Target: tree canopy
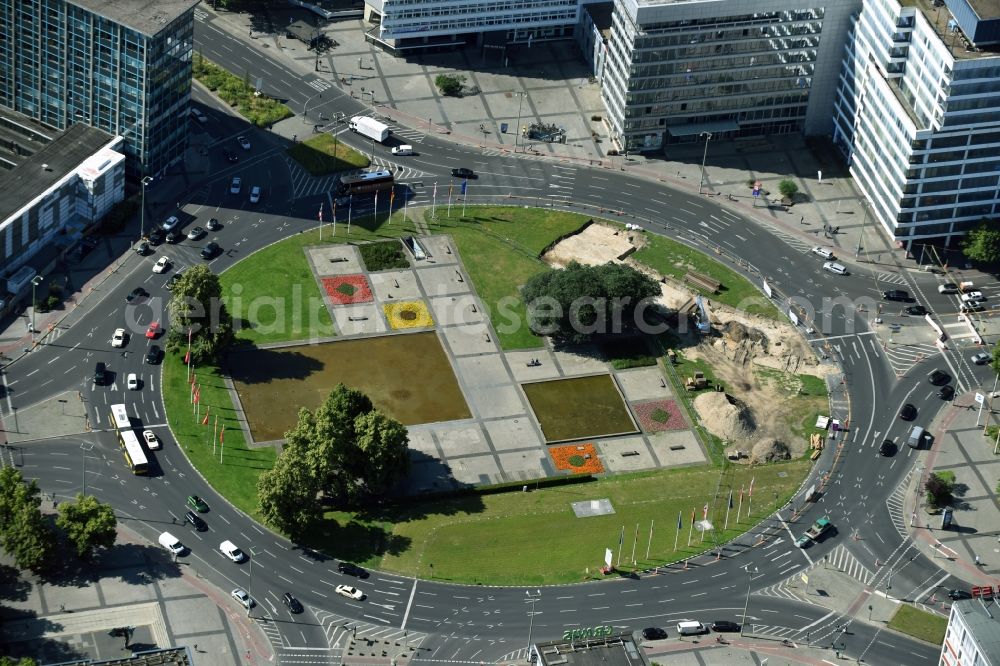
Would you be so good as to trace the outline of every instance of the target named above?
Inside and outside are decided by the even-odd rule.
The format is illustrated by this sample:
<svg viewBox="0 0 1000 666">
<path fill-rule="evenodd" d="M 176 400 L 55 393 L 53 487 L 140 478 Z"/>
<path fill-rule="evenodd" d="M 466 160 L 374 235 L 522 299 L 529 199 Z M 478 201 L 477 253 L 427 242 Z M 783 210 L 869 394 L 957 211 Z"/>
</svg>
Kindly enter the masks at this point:
<svg viewBox="0 0 1000 666">
<path fill-rule="evenodd" d="M 63 502 L 58 508 L 59 514 L 55 524 L 65 532 L 67 538 L 74 547 L 78 556 L 84 559 L 89 559 L 96 548 L 110 548 L 116 541 L 117 519 L 111 506 L 99 502 L 95 497 L 88 495 L 78 495 L 74 502 Z"/>
<path fill-rule="evenodd" d="M 983 219 L 977 227 L 969 231 L 962 242 L 962 250 L 966 257 L 975 261 L 986 263 L 995 263 L 1000 261 L 1000 223 L 996 220 Z"/>
<path fill-rule="evenodd" d="M 660 295 L 660 286 L 654 279 L 627 265 L 610 262 L 599 266 L 586 266 L 572 261 L 565 269 L 551 269 L 533 276 L 522 289 L 522 297 L 527 307 L 529 327 L 538 335 L 548 335 L 574 343 L 587 342 L 595 336 L 619 333 L 637 324 L 636 315 L 641 313 L 639 307 L 644 300 Z"/>
<path fill-rule="evenodd" d="M 206 265 L 196 265 L 186 270 L 174 287 L 168 306 L 168 313 L 172 325 L 168 335 L 166 346 L 169 352 L 186 354 L 188 346 L 188 331 L 191 331 L 191 357 L 196 364 L 215 361 L 219 354 L 233 342 L 234 334 L 232 319 L 221 299 L 222 288 L 218 278 Z"/>
<path fill-rule="evenodd" d="M 5 551 L 13 557 L 17 568 L 30 569 L 37 572 L 45 567 L 53 550 L 54 536 L 40 509 L 41 502 L 40 491 L 35 480 L 26 483 L 20 471 L 12 467 L 5 467 L 0 470 L 0 543 Z"/>
</svg>

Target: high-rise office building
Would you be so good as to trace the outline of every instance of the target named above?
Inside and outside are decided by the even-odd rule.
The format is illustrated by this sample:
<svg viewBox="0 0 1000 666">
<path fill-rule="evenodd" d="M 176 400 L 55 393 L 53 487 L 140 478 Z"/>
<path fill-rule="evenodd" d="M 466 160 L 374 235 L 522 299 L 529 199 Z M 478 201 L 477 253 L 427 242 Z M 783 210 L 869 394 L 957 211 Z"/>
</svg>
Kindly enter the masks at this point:
<svg viewBox="0 0 1000 666">
<path fill-rule="evenodd" d="M 869 201 L 868 215 L 891 237 L 908 248 L 916 242 L 931 238 L 949 243 L 986 218 L 1000 213 L 1000 6 L 994 0 L 883 0 L 865 4 L 854 23 L 843 62 L 842 75 L 835 112 L 835 141 L 849 161 L 851 174 Z"/>
<path fill-rule="evenodd" d="M 939 660 L 939 666 L 997 666 L 1000 662 L 1000 608 L 991 588 L 973 588 L 976 598 L 956 601 L 952 604 L 945 636 Z"/>
<path fill-rule="evenodd" d="M 129 177 L 158 174 L 182 156 L 187 143 L 193 44 L 193 10 L 200 0 L 0 0 L 0 104 L 56 129 L 65 129 L 74 123 L 83 123 L 123 137 Z"/>
</svg>

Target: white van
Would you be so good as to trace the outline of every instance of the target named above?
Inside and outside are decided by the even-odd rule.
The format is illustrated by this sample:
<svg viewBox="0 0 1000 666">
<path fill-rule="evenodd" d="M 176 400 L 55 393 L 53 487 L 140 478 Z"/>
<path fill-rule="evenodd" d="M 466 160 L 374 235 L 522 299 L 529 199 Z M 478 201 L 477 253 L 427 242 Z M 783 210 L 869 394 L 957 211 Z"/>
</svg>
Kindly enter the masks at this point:
<svg viewBox="0 0 1000 666">
<path fill-rule="evenodd" d="M 915 449 L 919 449 L 921 446 L 925 431 L 921 426 L 914 426 L 911 430 L 906 444 L 911 448 Z"/>
<path fill-rule="evenodd" d="M 841 275 L 847 275 L 847 271 L 846 267 L 839 263 L 828 261 L 823 264 L 823 268 L 829 272 Z"/>
<path fill-rule="evenodd" d="M 404 144 L 392 148 L 391 151 L 393 155 L 406 156 L 413 155 L 414 153 L 412 145 Z"/>
<path fill-rule="evenodd" d="M 678 634 L 683 636 L 686 635 L 698 635 L 708 632 L 707 628 L 701 623 L 697 621 L 686 620 L 678 622 L 676 629 Z"/>
<path fill-rule="evenodd" d="M 159 537 L 159 544 L 174 554 L 182 554 L 186 547 L 174 536 L 168 532 L 163 532 Z"/>
<path fill-rule="evenodd" d="M 811 249 L 811 252 L 825 259 L 830 260 L 834 260 L 835 256 L 832 251 L 824 247 L 820 246 L 816 246 Z"/>
</svg>

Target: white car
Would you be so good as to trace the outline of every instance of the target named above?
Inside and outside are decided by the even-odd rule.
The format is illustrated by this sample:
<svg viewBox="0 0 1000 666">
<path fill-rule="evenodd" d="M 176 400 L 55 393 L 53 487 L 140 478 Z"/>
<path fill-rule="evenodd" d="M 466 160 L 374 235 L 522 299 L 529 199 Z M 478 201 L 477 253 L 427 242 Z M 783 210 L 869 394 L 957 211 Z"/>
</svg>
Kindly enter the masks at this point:
<svg viewBox="0 0 1000 666">
<path fill-rule="evenodd" d="M 847 271 L 846 267 L 839 263 L 828 261 L 823 264 L 823 268 L 829 272 L 841 275 L 846 275 Z"/>
<path fill-rule="evenodd" d="M 960 298 L 963 302 L 967 303 L 975 301 L 980 301 L 985 300 L 981 291 L 969 291 L 963 293 Z"/>
<path fill-rule="evenodd" d="M 161 256 L 157 261 L 152 269 L 154 273 L 160 274 L 165 272 L 169 268 L 170 264 L 170 259 L 166 256 Z"/>
<path fill-rule="evenodd" d="M 242 562 L 246 559 L 246 555 L 230 541 L 226 540 L 221 543 L 219 547 L 220 551 L 228 557 L 232 561 L 237 563 Z"/>
<path fill-rule="evenodd" d="M 231 591 L 231 597 L 238 601 L 243 607 L 249 610 L 251 608 L 255 605 L 255 601 L 251 598 L 247 592 L 240 588 L 237 588 Z"/>
<path fill-rule="evenodd" d="M 241 147 L 245 150 L 250 150 L 251 146 L 250 142 L 247 138 L 243 136 L 239 136 L 237 139 Z"/>
<path fill-rule="evenodd" d="M 150 450 L 158 450 L 162 447 L 160 441 L 154 432 L 150 430 L 144 430 L 142 434 L 145 442 L 147 446 Z"/>
<path fill-rule="evenodd" d="M 237 176 L 234 176 L 231 181 L 230 192 L 232 194 L 238 194 L 241 190 L 241 177 Z"/>
<path fill-rule="evenodd" d="M 250 193 L 250 202 L 255 204 L 259 202 L 261 194 L 261 188 L 258 186 L 252 186 Z"/>
<path fill-rule="evenodd" d="M 179 219 L 175 216 L 170 216 L 162 223 L 161 227 L 165 232 L 169 232 L 173 230 L 177 227 L 179 223 Z"/>
<path fill-rule="evenodd" d="M 992 361 L 992 354 L 985 352 L 980 352 L 970 357 L 971 362 L 976 365 L 986 365 Z"/>
<path fill-rule="evenodd" d="M 336 593 L 355 600 L 361 600 L 364 596 L 361 591 L 354 587 L 346 585 L 338 585 L 335 589 Z"/>
<path fill-rule="evenodd" d="M 124 346 L 126 342 L 126 333 L 124 328 L 119 328 L 114 331 L 113 336 L 111 342 L 112 347 L 116 348 L 120 348 Z"/>
<path fill-rule="evenodd" d="M 824 247 L 820 246 L 816 246 L 811 249 L 811 252 L 825 259 L 830 260 L 836 259 L 832 251 Z"/>
<path fill-rule="evenodd" d="M 139 381 L 136 373 L 129 373 L 127 376 L 127 388 L 130 390 L 139 390 Z"/>
</svg>

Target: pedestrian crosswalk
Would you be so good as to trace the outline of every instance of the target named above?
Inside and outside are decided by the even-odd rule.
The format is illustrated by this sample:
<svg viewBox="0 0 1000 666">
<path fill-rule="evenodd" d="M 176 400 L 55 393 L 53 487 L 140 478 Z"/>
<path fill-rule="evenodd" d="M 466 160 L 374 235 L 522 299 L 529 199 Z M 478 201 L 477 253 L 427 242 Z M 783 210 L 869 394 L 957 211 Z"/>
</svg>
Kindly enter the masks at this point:
<svg viewBox="0 0 1000 666">
<path fill-rule="evenodd" d="M 912 366 L 922 361 L 929 356 L 937 353 L 937 349 L 933 344 L 921 343 L 916 344 L 904 345 L 886 345 L 884 352 L 895 374 L 901 375 L 908 371 Z"/>
<path fill-rule="evenodd" d="M 392 658 L 410 654 L 421 646 L 428 636 L 425 632 L 414 632 L 390 626 L 361 621 L 319 609 L 312 609 L 323 630 L 332 654 L 340 658 L 340 663 L 344 662 L 348 656 L 363 656 Z"/>
<path fill-rule="evenodd" d="M 870 584 L 874 574 L 866 567 L 842 544 L 839 545 L 825 557 L 822 563 L 817 563 L 813 568 L 821 567 L 837 570 L 854 578 L 864 585 Z"/>
<path fill-rule="evenodd" d="M 809 599 L 807 590 L 809 584 L 803 581 L 802 576 L 811 577 L 813 573 L 826 570 L 839 572 L 850 576 L 865 585 L 869 584 L 875 574 L 866 567 L 843 545 L 838 545 L 835 549 L 804 571 L 797 571 L 780 582 L 757 591 L 753 594 L 768 597 L 781 598 L 808 604 L 815 604 L 815 599 Z"/>
<path fill-rule="evenodd" d="M 314 79 L 305 83 L 319 92 L 322 92 L 331 88 L 335 85 L 328 81 L 318 78 Z"/>
<path fill-rule="evenodd" d="M 196 8 L 194 11 L 194 16 L 195 20 L 200 21 L 205 21 L 209 15 L 206 11 Z"/>
<path fill-rule="evenodd" d="M 886 502 L 890 517 L 896 530 L 905 540 L 909 538 L 906 526 L 905 503 L 905 496 L 913 471 L 912 466 L 904 478 L 897 486 L 887 499 Z"/>
<path fill-rule="evenodd" d="M 904 275 L 890 272 L 878 272 L 876 276 L 876 282 L 881 285 L 886 284 L 891 284 L 904 286 L 908 286 L 908 283 Z"/>
</svg>

